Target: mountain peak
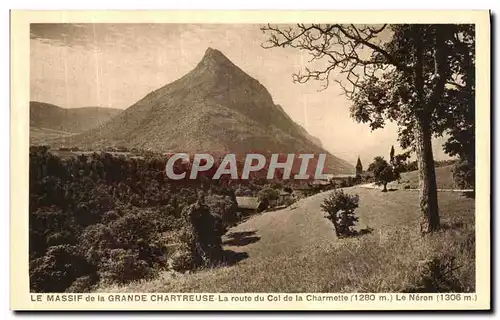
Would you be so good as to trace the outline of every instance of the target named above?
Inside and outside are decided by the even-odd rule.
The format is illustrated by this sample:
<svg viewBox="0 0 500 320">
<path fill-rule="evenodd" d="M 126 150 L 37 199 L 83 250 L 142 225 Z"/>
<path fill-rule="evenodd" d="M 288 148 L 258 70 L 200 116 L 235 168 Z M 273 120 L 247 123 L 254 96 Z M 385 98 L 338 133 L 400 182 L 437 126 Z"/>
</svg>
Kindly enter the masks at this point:
<svg viewBox="0 0 500 320">
<path fill-rule="evenodd" d="M 233 64 L 221 51 L 208 47 L 202 59 L 202 62 L 208 63 L 213 64 L 211 63 L 218 64 Z"/>
<path fill-rule="evenodd" d="M 196 67 L 190 74 L 197 76 L 215 76 L 217 80 L 214 82 L 222 81 L 227 84 L 228 79 L 240 79 L 239 82 L 249 82 L 256 81 L 248 75 L 230 60 L 220 51 L 209 46 L 206 50 L 204 55 Z"/>
<path fill-rule="evenodd" d="M 65 136 L 55 143 L 67 146 L 89 147 L 96 150 L 114 145 L 159 151 L 194 152 L 213 150 L 243 154 L 253 150 L 263 150 L 278 153 L 288 153 L 297 152 L 314 153 L 323 152 L 328 154 L 328 170 L 334 173 L 353 172 L 352 165 L 333 156 L 323 149 L 314 137 L 310 136 L 304 128 L 297 124 L 280 108 L 275 106 L 271 95 L 265 87 L 231 61 L 219 49 L 207 48 L 200 62 L 186 75 L 152 92 L 102 126 L 77 135 Z"/>
<path fill-rule="evenodd" d="M 205 50 L 204 58 L 215 58 L 219 57 L 227 59 L 224 54 L 220 51 L 216 49 L 209 47 Z"/>
</svg>

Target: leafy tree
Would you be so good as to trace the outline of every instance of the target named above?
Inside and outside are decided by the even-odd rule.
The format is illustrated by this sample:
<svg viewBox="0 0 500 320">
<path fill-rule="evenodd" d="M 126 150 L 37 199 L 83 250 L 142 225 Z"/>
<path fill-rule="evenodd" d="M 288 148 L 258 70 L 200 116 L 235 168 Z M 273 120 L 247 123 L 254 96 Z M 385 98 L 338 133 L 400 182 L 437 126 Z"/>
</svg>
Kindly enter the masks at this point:
<svg viewBox="0 0 500 320">
<path fill-rule="evenodd" d="M 415 161 L 411 161 L 407 163 L 405 172 L 414 171 L 418 170 L 418 165 L 416 159 Z"/>
<path fill-rule="evenodd" d="M 392 181 L 399 179 L 399 172 L 395 170 L 388 162 L 381 157 L 375 157 L 373 162 L 369 165 L 368 170 L 372 172 L 375 180 L 375 185 L 381 185 L 384 187 L 382 191 L 387 193 L 387 184 Z"/>
<path fill-rule="evenodd" d="M 230 196 L 214 195 L 210 195 L 205 198 L 205 204 L 209 207 L 211 214 L 219 218 L 222 222 L 225 228 L 230 226 L 235 223 L 237 219 L 237 215 L 238 207 L 236 200 L 231 198 Z"/>
<path fill-rule="evenodd" d="M 266 202 L 266 203 L 272 200 L 277 200 L 279 196 L 279 195 L 278 191 L 277 191 L 271 187 L 267 186 L 269 187 L 265 187 L 259 191 L 257 195 L 260 201 Z"/>
<path fill-rule="evenodd" d="M 105 153 L 97 153 L 87 156 L 62 158 L 50 152 L 47 147 L 30 148 L 29 252 L 30 268 L 30 290 L 40 292 L 85 292 L 101 281 L 122 283 L 152 276 L 160 269 L 169 268 L 180 271 L 191 270 L 199 267 L 216 265 L 224 259 L 221 238 L 228 226 L 239 219 L 234 189 L 240 188 L 254 195 L 264 187 L 250 179 L 243 187 L 225 181 L 206 179 L 189 180 L 181 185 L 164 178 L 165 159 L 153 153 L 142 159 L 118 157 Z M 259 184 L 265 182 L 269 186 L 267 180 L 258 180 Z M 282 184 L 274 184 L 274 188 L 280 188 Z"/>
<path fill-rule="evenodd" d="M 109 251 L 109 255 L 105 256 L 101 263 L 101 269 L 100 276 L 103 281 L 110 283 L 114 282 L 123 283 L 127 283 L 134 280 L 150 277 L 152 274 L 152 269 L 145 260 L 139 258 L 139 253 L 135 250 L 127 250 L 119 248 L 120 249 L 112 249 Z"/>
<path fill-rule="evenodd" d="M 295 26 L 272 26 L 268 24 L 261 29 L 271 35 L 263 48 L 289 47 L 310 52 L 312 59 L 313 67 L 294 75 L 294 82 L 303 83 L 313 80 L 321 80 L 324 89 L 328 87 L 331 73 L 338 75 L 336 80 L 353 103 L 350 115 L 359 122 L 368 123 L 372 129 L 382 128 L 387 120 L 393 121 L 399 125 L 399 140 L 403 149 L 409 148 L 416 152 L 420 182 L 420 197 L 421 231 L 426 232 L 437 230 L 440 224 L 437 197 L 437 188 L 431 140 L 433 134 L 451 133 L 452 140 L 461 135 L 454 131 L 463 132 L 471 126 L 470 103 L 457 103 L 459 94 L 447 89 L 451 86 L 467 88 L 459 91 L 463 94 L 473 94 L 473 61 L 471 48 L 474 44 L 474 26 L 468 25 L 423 24 L 401 25 L 377 25 L 299 24 Z M 457 129 L 457 117 L 465 120 L 464 128 Z"/>
<path fill-rule="evenodd" d="M 51 246 L 44 256 L 30 261 L 30 286 L 32 291 L 39 292 L 63 292 L 78 278 L 87 274 L 95 274 L 93 266 L 87 263 L 84 258 L 80 255 L 76 246 L 66 245 Z"/>
<path fill-rule="evenodd" d="M 356 233 L 353 228 L 358 220 L 358 219 L 355 215 L 355 210 L 359 204 L 359 195 L 350 195 L 343 192 L 343 190 L 335 190 L 321 205 L 321 209 L 327 213 L 327 217 L 334 225 L 336 235 L 340 238 L 354 235 Z"/>
<path fill-rule="evenodd" d="M 186 237 L 186 242 L 189 246 L 190 252 L 193 253 L 195 267 L 202 266 L 210 266 L 222 261 L 223 257 L 222 242 L 221 237 L 225 231 L 221 218 L 211 214 L 210 209 L 205 203 L 206 202 L 202 195 L 196 202 L 185 208 L 182 214 L 186 222 L 186 233 L 189 237 Z"/>
<path fill-rule="evenodd" d="M 410 152 L 405 152 L 401 154 L 394 154 L 394 148 L 392 145 L 390 155 L 390 165 L 391 165 L 394 172 L 396 173 L 398 182 L 401 179 L 400 175 L 402 172 L 409 171 L 408 168 L 408 164 L 407 162 L 410 157 Z"/>
<path fill-rule="evenodd" d="M 466 161 L 462 161 L 455 164 L 453 168 L 453 177 L 455 185 L 459 188 L 464 189 L 474 188 L 475 169 L 474 165 Z"/>
<path fill-rule="evenodd" d="M 453 80 L 447 82 L 444 97 L 439 108 L 436 108 L 436 119 L 438 119 L 436 129 L 437 135 L 446 134 L 450 137 L 444 145 L 444 150 L 451 156 L 457 156 L 464 161 L 471 163 L 475 162 L 475 63 L 475 25 L 458 25 L 454 27 L 458 30 L 449 40 L 449 44 L 454 53 L 449 56 L 453 73 Z"/>
</svg>

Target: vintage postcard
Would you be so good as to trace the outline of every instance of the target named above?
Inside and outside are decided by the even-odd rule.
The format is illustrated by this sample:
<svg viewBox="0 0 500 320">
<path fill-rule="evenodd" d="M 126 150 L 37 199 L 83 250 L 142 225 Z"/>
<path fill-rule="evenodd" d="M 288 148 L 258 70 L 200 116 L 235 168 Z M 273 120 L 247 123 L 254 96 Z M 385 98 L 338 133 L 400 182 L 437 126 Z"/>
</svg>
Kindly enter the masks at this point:
<svg viewBox="0 0 500 320">
<path fill-rule="evenodd" d="M 490 310 L 490 12 L 483 11 L 11 11 L 11 309 L 22 310 Z"/>
</svg>

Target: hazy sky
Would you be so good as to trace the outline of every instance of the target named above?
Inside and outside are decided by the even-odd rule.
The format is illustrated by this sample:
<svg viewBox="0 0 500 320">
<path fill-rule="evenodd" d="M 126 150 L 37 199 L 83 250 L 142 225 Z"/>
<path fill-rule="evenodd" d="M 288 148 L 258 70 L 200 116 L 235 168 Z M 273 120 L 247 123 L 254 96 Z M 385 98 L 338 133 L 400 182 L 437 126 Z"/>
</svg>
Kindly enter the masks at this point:
<svg viewBox="0 0 500 320">
<path fill-rule="evenodd" d="M 275 104 L 280 104 L 287 113 L 310 133 L 320 139 L 327 150 L 353 163 L 359 154 L 365 167 L 376 155 L 383 155 L 387 160 L 391 144 L 397 145 L 397 128 L 390 124 L 384 129 L 371 132 L 367 124 L 358 124 L 349 117 L 350 102 L 345 98 L 336 83 L 332 82 L 327 90 L 318 92 L 321 86 L 319 82 L 295 85 L 292 81 L 292 74 L 304 68 L 310 58 L 307 53 L 286 48 L 264 49 L 260 46 L 266 39 L 266 35 L 259 29 L 259 25 L 234 25 L 220 24 L 216 25 L 132 24 L 39 24 L 31 26 L 30 54 L 31 66 L 31 100 L 50 103 L 66 108 L 89 106 L 99 106 L 126 109 L 150 92 L 179 78 L 193 69 L 200 60 L 208 47 L 220 50 L 234 63 L 265 86 L 272 96 Z M 446 158 L 439 146 L 435 146 L 435 159 Z"/>
</svg>

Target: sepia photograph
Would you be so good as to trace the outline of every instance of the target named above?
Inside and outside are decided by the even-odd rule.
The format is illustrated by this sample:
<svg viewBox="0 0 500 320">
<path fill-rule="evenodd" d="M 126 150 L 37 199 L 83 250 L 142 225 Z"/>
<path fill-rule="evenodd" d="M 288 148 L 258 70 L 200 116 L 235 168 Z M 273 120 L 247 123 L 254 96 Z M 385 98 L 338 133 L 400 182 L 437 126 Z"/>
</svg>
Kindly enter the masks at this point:
<svg viewBox="0 0 500 320">
<path fill-rule="evenodd" d="M 304 304 L 334 301 L 386 301 L 374 294 L 390 294 L 390 301 L 401 299 L 466 303 L 478 300 L 478 272 L 489 266 L 489 248 L 481 264 L 476 251 L 478 237 L 489 237 L 489 172 L 489 161 L 476 168 L 480 151 L 489 159 L 489 150 L 480 150 L 476 141 L 477 124 L 489 130 L 489 117 L 478 122 L 478 109 L 490 110 L 489 97 L 478 104 L 476 90 L 479 74 L 475 59 L 479 40 L 476 22 L 402 23 L 357 23 L 337 23 L 334 14 L 330 22 L 288 21 L 254 23 L 172 22 L 73 22 L 69 20 L 29 21 L 29 61 L 25 61 L 30 92 L 20 102 L 30 111 L 27 123 L 26 168 L 26 242 L 30 300 L 42 301 L 34 294 L 70 294 L 43 296 L 44 301 L 79 301 L 79 294 L 108 294 L 106 302 L 136 302 L 146 298 L 153 302 L 223 301 L 224 297 L 206 294 L 261 294 L 263 300 L 283 303 L 283 297 L 268 294 L 308 294 L 294 300 Z M 486 191 L 481 212 L 476 206 L 481 190 Z M 478 235 L 478 219 L 483 220 L 482 235 Z"/>
</svg>

